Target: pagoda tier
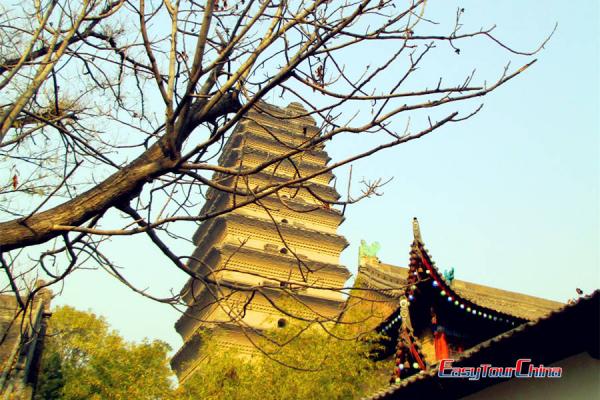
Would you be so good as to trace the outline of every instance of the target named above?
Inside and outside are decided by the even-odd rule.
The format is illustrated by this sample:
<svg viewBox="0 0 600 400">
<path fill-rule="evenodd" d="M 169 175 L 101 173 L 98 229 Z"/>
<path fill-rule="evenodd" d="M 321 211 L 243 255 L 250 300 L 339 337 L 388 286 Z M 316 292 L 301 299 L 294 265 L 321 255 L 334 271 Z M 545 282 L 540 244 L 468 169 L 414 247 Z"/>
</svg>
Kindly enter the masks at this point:
<svg viewBox="0 0 600 400">
<path fill-rule="evenodd" d="M 326 202 L 336 202 L 340 197 L 339 193 L 332 187 L 314 182 L 305 182 L 294 184 L 287 184 L 296 178 L 278 174 L 268 174 L 261 172 L 249 176 L 239 177 L 229 175 L 217 174 L 212 178 L 219 186 L 217 189 L 209 190 L 206 196 L 208 202 L 212 203 L 213 196 L 217 193 L 222 192 L 236 194 L 237 197 L 249 196 L 253 193 L 259 193 L 263 190 L 278 190 L 276 192 L 268 195 L 286 200 L 289 199 L 297 199 L 302 202 L 327 208 L 329 208 Z M 210 204 L 204 209 L 210 209 Z"/>
<path fill-rule="evenodd" d="M 174 326 L 186 342 L 200 327 L 209 328 L 219 327 L 222 323 L 238 323 L 249 328 L 260 330 L 272 328 L 281 318 L 287 323 L 292 317 L 323 322 L 330 322 L 340 313 L 340 301 L 336 299 L 321 298 L 294 288 L 292 284 L 286 288 L 292 296 L 280 296 L 282 289 L 279 284 L 273 284 L 269 287 L 269 282 L 264 283 L 259 291 L 252 292 L 254 285 L 243 285 L 236 281 L 230 281 L 224 278 L 219 281 L 220 285 L 203 285 L 201 290 L 197 291 L 196 300 L 185 312 L 185 318 L 180 318 Z M 234 285 L 235 289 L 226 286 Z"/>
<path fill-rule="evenodd" d="M 296 136 L 284 134 L 280 135 L 286 141 L 276 142 L 271 135 L 260 131 L 252 130 L 252 126 L 249 122 L 242 121 L 235 132 L 228 140 L 223 149 L 223 153 L 221 157 L 225 157 L 230 150 L 240 148 L 244 145 L 253 149 L 265 151 L 274 154 L 280 155 L 288 153 L 295 148 L 285 143 L 296 140 L 299 145 L 305 141 L 297 140 Z M 326 152 L 321 149 L 313 147 L 309 150 L 291 157 L 295 160 L 299 158 L 303 161 L 311 164 L 324 166 L 331 160 Z M 244 130 L 245 126 L 251 127 Z M 244 134 L 236 134 L 241 131 Z"/>
<path fill-rule="evenodd" d="M 254 199 L 249 196 L 234 195 L 230 193 L 220 192 L 210 192 L 211 206 L 203 211 L 213 213 L 221 211 L 234 209 L 231 212 L 243 215 L 253 216 L 260 215 L 264 219 L 273 219 L 283 224 L 288 224 L 302 228 L 308 225 L 313 229 L 328 233 L 335 234 L 339 225 L 343 222 L 344 218 L 338 210 L 320 205 L 310 204 L 298 196 L 292 198 L 281 196 L 278 198 L 272 196 L 261 199 L 259 205 L 255 202 L 249 203 Z M 235 207 L 246 202 L 249 202 L 245 206 L 233 209 Z"/>
<path fill-rule="evenodd" d="M 212 218 L 204 224 L 193 238 L 197 246 L 193 256 L 192 261 L 202 260 L 203 255 L 211 248 L 221 243 L 228 243 L 242 247 L 268 251 L 268 247 L 275 247 L 280 253 L 301 256 L 333 264 L 337 263 L 341 252 L 348 244 L 344 237 L 338 235 L 287 223 L 275 222 L 255 216 L 249 216 L 237 213 L 230 213 L 223 216 Z M 190 264 L 190 268 L 194 269 L 194 265 Z"/>
<path fill-rule="evenodd" d="M 234 167 L 241 172 L 249 170 L 266 162 L 264 160 L 273 160 L 281 155 L 259 149 L 237 148 L 228 153 L 228 157 L 223 159 L 223 166 Z M 262 170 L 263 174 L 283 177 L 287 179 L 296 177 L 300 179 L 298 165 L 302 165 L 301 173 L 305 176 L 314 175 L 322 169 L 325 165 L 314 164 L 305 159 L 296 158 L 292 157 L 291 160 L 285 159 L 272 164 L 266 167 Z M 327 186 L 333 177 L 332 172 L 326 172 L 309 179 L 306 182 Z"/>
<path fill-rule="evenodd" d="M 212 280 L 227 279 L 231 281 L 233 276 L 243 285 L 257 284 L 264 285 L 274 285 L 284 287 L 290 287 L 316 297 L 339 300 L 340 296 L 337 292 L 327 289 L 340 288 L 349 277 L 348 271 L 338 265 L 317 262 L 300 256 L 300 261 L 294 257 L 282 254 L 275 248 L 262 250 L 228 244 L 224 244 L 217 247 L 213 247 L 202 261 L 194 264 L 193 268 L 199 275 L 204 276 Z M 192 304 L 203 286 L 194 284 L 195 280 L 190 279 L 182 291 L 182 296 L 188 305 Z M 217 269 L 209 269 L 209 265 L 218 265 Z"/>
<path fill-rule="evenodd" d="M 262 102 L 254 108 L 252 115 L 247 115 L 246 119 L 270 129 L 278 129 L 285 130 L 290 134 L 295 134 L 299 136 L 305 136 L 305 131 L 310 131 L 314 132 L 318 131 L 315 121 L 312 117 L 306 115 L 307 111 L 300 103 L 292 102 L 286 108 L 282 108 Z M 288 129 L 289 125 L 293 125 L 292 129 Z"/>
<path fill-rule="evenodd" d="M 249 329 L 242 326 L 238 323 L 222 323 L 217 330 L 211 330 L 210 335 L 210 340 L 214 346 L 218 346 L 222 354 L 231 353 L 241 357 L 249 358 L 256 355 L 256 347 L 260 339 L 253 329 Z M 188 378 L 197 370 L 202 367 L 202 363 L 205 357 L 202 352 L 202 347 L 203 343 L 201 335 L 195 334 L 185 342 L 183 346 L 175 353 L 171 360 L 171 366 L 176 373 L 180 382 L 184 382 Z"/>
<path fill-rule="evenodd" d="M 231 170 L 216 172 L 211 180 L 217 184 L 207 191 L 205 204 L 199 214 L 214 216 L 202 223 L 193 237 L 195 248 L 187 266 L 202 279 L 190 279 L 180 293 L 188 307 L 175 326 L 185 343 L 172 359 L 172 366 L 182 382 L 201 364 L 200 341 L 201 332 L 208 332 L 220 346 L 244 354 L 256 351 L 252 338 L 264 330 L 283 328 L 291 316 L 324 322 L 335 321 L 341 312 L 345 300 L 341 291 L 350 275 L 346 268 L 339 265 L 339 254 L 349 243 L 335 232 L 344 219 L 341 213 L 327 204 L 339 200 L 338 192 L 329 185 L 334 177 L 331 172 L 320 173 L 329 160 L 322 144 L 280 160 L 281 156 L 304 146 L 319 136 L 313 118 L 298 115 L 307 113 L 300 105 L 292 103 L 285 110 L 262 103 L 249 112 L 234 130 L 224 146 L 218 165 Z M 253 194 L 295 180 L 300 181 L 305 177 L 310 179 L 288 186 L 257 199 Z"/>
</svg>

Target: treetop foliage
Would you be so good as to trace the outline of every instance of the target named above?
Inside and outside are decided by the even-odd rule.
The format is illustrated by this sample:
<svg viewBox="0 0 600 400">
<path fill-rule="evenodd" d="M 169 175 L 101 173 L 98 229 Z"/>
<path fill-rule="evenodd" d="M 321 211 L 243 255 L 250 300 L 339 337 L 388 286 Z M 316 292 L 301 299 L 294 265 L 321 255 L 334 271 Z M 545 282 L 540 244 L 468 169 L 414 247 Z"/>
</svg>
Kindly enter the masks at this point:
<svg viewBox="0 0 600 400">
<path fill-rule="evenodd" d="M 48 400 L 55 399 L 75 400 L 92 399 L 187 400 L 208 399 L 311 399 L 316 398 L 341 399 L 358 398 L 386 384 L 391 366 L 388 362 L 375 362 L 368 357 L 375 347 L 373 336 L 355 340 L 355 328 L 348 325 L 329 328 L 336 337 L 325 333 L 322 329 L 294 322 L 284 328 L 266 332 L 260 347 L 266 352 L 250 358 L 222 350 L 208 333 L 204 333 L 202 353 L 205 358 L 192 376 L 176 388 L 173 375 L 168 366 L 168 345 L 159 341 L 132 343 L 126 341 L 110 328 L 104 318 L 66 306 L 56 309 L 51 317 L 36 398 Z"/>
</svg>

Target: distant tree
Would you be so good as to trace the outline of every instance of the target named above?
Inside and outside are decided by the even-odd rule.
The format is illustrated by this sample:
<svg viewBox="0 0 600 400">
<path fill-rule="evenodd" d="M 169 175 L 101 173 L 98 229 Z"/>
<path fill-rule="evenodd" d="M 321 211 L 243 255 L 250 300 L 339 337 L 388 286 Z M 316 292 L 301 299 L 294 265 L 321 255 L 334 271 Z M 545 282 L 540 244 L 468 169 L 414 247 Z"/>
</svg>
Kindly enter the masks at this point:
<svg viewBox="0 0 600 400">
<path fill-rule="evenodd" d="M 369 358 L 375 347 L 377 336 L 373 335 L 365 336 L 358 340 L 349 338 L 356 336 L 355 327 L 350 325 L 340 325 L 333 327 L 326 332 L 319 326 L 313 327 L 295 321 L 283 328 L 265 332 L 265 338 L 257 347 L 265 352 L 250 358 L 242 358 L 231 352 L 225 352 L 207 336 L 208 342 L 201 351 L 206 358 L 191 377 L 180 386 L 177 392 L 179 400 L 203 399 L 210 400 L 237 398 L 247 400 L 292 399 L 346 399 L 359 398 L 379 388 L 386 383 L 392 366 L 387 361 L 377 362 Z"/>
<path fill-rule="evenodd" d="M 136 343 L 128 342 L 111 329 L 104 319 L 89 312 L 82 312 L 67 306 L 57 309 L 50 320 L 49 332 L 42 361 L 42 370 L 36 393 L 36 399 L 63 399 L 67 400 L 100 399 L 170 399 L 173 393 L 170 378 L 172 374 L 168 364 L 167 352 L 170 346 L 160 341 Z"/>
<path fill-rule="evenodd" d="M 78 311 L 68 305 L 56 309 L 50 320 L 49 332 L 42 360 L 42 367 L 36 392 L 36 400 L 131 399 L 176 400 L 246 399 L 342 399 L 357 398 L 378 388 L 387 381 L 390 368 L 389 362 L 376 362 L 369 357 L 377 346 L 378 335 L 359 333 L 355 324 L 343 324 L 328 327 L 293 321 L 282 328 L 265 332 L 258 347 L 265 352 L 249 358 L 230 352 L 224 352 L 207 332 L 201 337 L 205 344 L 201 351 L 207 357 L 191 378 L 175 390 L 171 382 L 172 373 L 168 366 L 167 345 L 159 341 L 137 344 L 128 342 L 111 329 L 105 319 L 88 312 Z"/>
</svg>

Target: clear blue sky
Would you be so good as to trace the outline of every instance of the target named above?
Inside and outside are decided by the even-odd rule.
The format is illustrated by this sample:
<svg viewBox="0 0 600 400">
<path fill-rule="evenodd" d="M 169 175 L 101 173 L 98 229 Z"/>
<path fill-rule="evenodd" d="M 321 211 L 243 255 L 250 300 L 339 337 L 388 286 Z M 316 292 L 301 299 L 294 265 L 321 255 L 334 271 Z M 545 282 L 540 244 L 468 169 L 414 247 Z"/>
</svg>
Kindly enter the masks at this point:
<svg viewBox="0 0 600 400">
<path fill-rule="evenodd" d="M 380 260 L 406 266 L 412 236 L 411 223 L 413 215 L 419 217 L 425 243 L 440 268 L 454 267 L 458 279 L 562 301 L 575 296 L 576 286 L 588 292 L 600 286 L 599 237 L 600 214 L 599 115 L 599 18 L 598 1 L 567 3 L 563 1 L 460 1 L 429 1 L 429 18 L 451 22 L 457 6 L 465 7 L 464 25 L 473 29 L 497 24 L 496 35 L 518 49 L 532 49 L 558 24 L 558 30 L 531 70 L 485 98 L 456 110 L 465 111 L 484 101 L 482 113 L 463 123 L 447 127 L 432 135 L 355 164 L 353 174 L 356 179 L 394 178 L 384 191 L 386 195 L 367 200 L 346 210 L 346 220 L 339 230 L 352 245 L 342 253 L 341 262 L 355 273 L 358 245 L 361 239 L 381 242 Z M 165 340 L 177 349 L 181 342 L 173 327 L 178 315 L 174 310 L 136 295 L 102 271 L 77 271 L 66 283 L 55 304 L 70 304 L 81 309 L 90 309 L 105 316 L 111 324 L 129 339 L 155 338 Z M 178 292 L 186 279 L 151 247 L 138 239 L 116 238 L 109 248 L 135 282 L 154 288 L 153 293 Z M 458 56 L 442 45 L 419 78 L 433 87 L 439 75 L 461 77 L 475 65 L 490 78 L 498 76 L 509 57 L 492 44 L 473 39 Z M 360 140 L 345 140 L 329 145 L 328 152 L 336 160 L 361 145 Z M 515 57 L 513 67 L 527 59 Z M 344 181 L 345 171 L 338 171 L 339 181 Z M 188 247 L 182 244 L 180 249 L 185 255 Z"/>
</svg>

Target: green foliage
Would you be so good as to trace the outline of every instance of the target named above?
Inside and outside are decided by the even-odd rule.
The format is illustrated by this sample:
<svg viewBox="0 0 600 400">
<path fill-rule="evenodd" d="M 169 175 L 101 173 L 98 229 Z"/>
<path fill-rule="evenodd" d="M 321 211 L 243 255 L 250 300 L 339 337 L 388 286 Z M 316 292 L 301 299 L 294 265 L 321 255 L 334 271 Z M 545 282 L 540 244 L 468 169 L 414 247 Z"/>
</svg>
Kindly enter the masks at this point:
<svg viewBox="0 0 600 400">
<path fill-rule="evenodd" d="M 110 330 L 106 320 L 91 313 L 79 311 L 67 306 L 58 308 L 50 320 L 49 331 L 42 363 L 43 370 L 38 386 L 38 392 L 40 396 L 59 391 L 61 396 L 39 398 L 59 398 L 67 400 L 100 399 L 170 399 L 173 393 L 170 381 L 171 371 L 168 365 L 167 353 L 170 349 L 167 344 L 159 341 L 145 341 L 139 344 L 127 342 L 115 332 Z M 62 381 L 52 377 L 57 373 L 57 368 L 61 371 Z"/>
<path fill-rule="evenodd" d="M 208 358 L 186 382 L 178 389 L 178 397 L 183 400 L 204 399 L 227 399 L 238 398 L 247 400 L 260 399 L 347 399 L 358 398 L 376 390 L 386 383 L 391 367 L 388 362 L 374 362 L 367 357 L 374 344 L 365 338 L 357 340 L 350 337 L 351 329 L 343 326 L 336 326 L 331 329 L 335 336 L 344 336 L 349 340 L 339 340 L 318 328 L 307 328 L 299 324 L 291 324 L 284 328 L 268 333 L 268 340 L 261 340 L 261 346 L 271 357 L 266 357 L 259 355 L 252 358 L 241 359 L 234 354 L 221 352 L 217 345 L 209 343 L 202 351 Z"/>
<path fill-rule="evenodd" d="M 373 346 L 372 337 L 355 338 L 357 331 L 356 325 L 327 326 L 331 334 L 348 340 L 339 340 L 319 327 L 311 327 L 298 323 L 290 323 L 286 327 L 267 332 L 258 344 L 269 356 L 258 355 L 252 358 L 242 358 L 237 354 L 223 352 L 216 342 L 206 335 L 202 338 L 206 344 L 201 352 L 207 357 L 195 374 L 177 389 L 173 388 L 167 354 L 169 346 L 159 341 L 136 344 L 127 342 L 111 329 L 104 319 L 88 312 L 78 311 L 70 307 L 59 307 L 50 319 L 49 336 L 46 341 L 36 399 L 94 400 L 105 399 L 142 400 L 147 399 L 158 400 L 265 399 L 345 399 L 358 398 L 380 388 L 387 380 L 391 366 L 387 363 L 377 363 L 367 357 Z"/>
</svg>

